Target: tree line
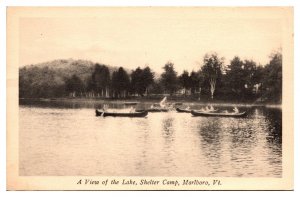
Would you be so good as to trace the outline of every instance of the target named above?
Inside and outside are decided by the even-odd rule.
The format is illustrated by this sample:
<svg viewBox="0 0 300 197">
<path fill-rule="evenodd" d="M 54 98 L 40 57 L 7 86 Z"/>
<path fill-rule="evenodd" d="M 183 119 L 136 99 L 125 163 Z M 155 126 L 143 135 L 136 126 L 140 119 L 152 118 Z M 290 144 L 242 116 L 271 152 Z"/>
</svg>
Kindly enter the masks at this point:
<svg viewBox="0 0 300 197">
<path fill-rule="evenodd" d="M 69 76 L 62 74 L 62 70 L 58 71 L 54 68 L 33 66 L 29 68 L 25 67 L 19 69 L 19 98 L 25 98 L 74 97 L 105 98 L 117 98 L 140 97 L 165 94 L 175 97 L 183 97 L 201 100 L 243 101 L 262 101 L 281 102 L 282 92 L 282 56 L 280 52 L 274 52 L 270 57 L 269 63 L 265 65 L 259 65 L 255 62 L 251 60 L 242 60 L 236 56 L 230 61 L 229 65 L 225 65 L 224 58 L 220 57 L 217 53 L 206 54 L 203 59 L 202 64 L 197 71 L 193 71 L 189 72 L 185 70 L 180 74 L 177 73 L 172 62 L 168 62 L 164 65 L 162 74 L 157 78 L 149 66 L 143 68 L 139 67 L 129 72 L 121 66 L 113 71 L 106 65 L 96 63 L 89 73 L 76 73 Z"/>
</svg>

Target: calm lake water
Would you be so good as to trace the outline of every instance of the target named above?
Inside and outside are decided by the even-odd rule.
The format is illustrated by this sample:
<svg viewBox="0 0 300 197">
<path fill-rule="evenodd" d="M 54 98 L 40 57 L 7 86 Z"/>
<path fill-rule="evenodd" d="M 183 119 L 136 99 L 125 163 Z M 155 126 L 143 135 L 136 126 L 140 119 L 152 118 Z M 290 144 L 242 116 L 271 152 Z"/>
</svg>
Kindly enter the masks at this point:
<svg viewBox="0 0 300 197">
<path fill-rule="evenodd" d="M 227 177 L 282 177 L 282 146 L 281 109 L 274 109 L 262 107 L 241 108 L 241 111 L 248 110 L 248 115 L 244 118 L 194 117 L 190 114 L 173 111 L 166 113 L 149 113 L 146 118 L 128 118 L 96 117 L 94 108 L 103 106 L 92 102 L 32 101 L 20 101 L 19 116 L 19 143 L 20 175 L 29 176 L 89 175 L 106 176 L 191 176 L 208 177 L 212 176 Z M 109 104 L 113 108 L 127 108 L 121 104 Z M 202 106 L 194 104 L 190 107 L 198 110 Z M 138 104 L 138 108 L 146 107 L 151 104 Z"/>
</svg>

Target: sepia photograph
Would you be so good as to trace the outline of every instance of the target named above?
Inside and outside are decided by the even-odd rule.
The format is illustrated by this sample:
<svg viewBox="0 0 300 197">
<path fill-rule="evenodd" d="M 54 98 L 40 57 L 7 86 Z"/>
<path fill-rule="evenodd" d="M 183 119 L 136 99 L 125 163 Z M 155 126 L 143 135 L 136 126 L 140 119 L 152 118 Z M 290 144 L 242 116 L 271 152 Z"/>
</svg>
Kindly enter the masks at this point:
<svg viewBox="0 0 300 197">
<path fill-rule="evenodd" d="M 42 7 L 7 7 L 7 101 L 8 105 L 7 154 L 7 190 L 13 190 L 293 190 L 293 7 L 287 7 Z"/>
</svg>

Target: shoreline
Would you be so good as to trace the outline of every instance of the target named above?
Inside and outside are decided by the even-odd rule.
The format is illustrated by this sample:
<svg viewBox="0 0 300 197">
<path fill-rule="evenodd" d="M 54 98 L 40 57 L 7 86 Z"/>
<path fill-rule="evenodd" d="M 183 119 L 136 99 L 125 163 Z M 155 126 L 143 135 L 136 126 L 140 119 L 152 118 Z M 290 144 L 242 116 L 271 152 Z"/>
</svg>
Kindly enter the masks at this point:
<svg viewBox="0 0 300 197">
<path fill-rule="evenodd" d="M 19 98 L 19 101 L 31 101 L 52 102 L 66 102 L 87 103 L 100 103 L 98 104 L 107 103 L 122 104 L 126 102 L 130 103 L 134 102 L 139 103 L 156 103 L 160 101 L 162 99 L 146 98 L 130 98 L 124 99 L 96 98 Z M 201 101 L 189 99 L 176 99 L 168 98 L 168 102 L 174 103 L 178 103 L 179 105 L 177 106 L 184 105 L 204 105 L 225 106 L 245 106 L 243 107 L 258 106 L 272 108 L 281 108 L 282 104 L 275 103 L 271 103 L 241 102 L 235 102 L 219 101 L 219 100 L 211 102 L 212 101 Z"/>
</svg>

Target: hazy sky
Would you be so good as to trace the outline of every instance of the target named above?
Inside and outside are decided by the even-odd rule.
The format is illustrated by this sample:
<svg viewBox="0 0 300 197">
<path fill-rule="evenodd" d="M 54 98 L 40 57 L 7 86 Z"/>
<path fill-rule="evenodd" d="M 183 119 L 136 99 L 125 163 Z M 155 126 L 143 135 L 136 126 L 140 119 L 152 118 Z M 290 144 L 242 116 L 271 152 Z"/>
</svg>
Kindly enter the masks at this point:
<svg viewBox="0 0 300 197">
<path fill-rule="evenodd" d="M 66 16 L 52 17 L 28 17 L 20 19 L 19 43 L 20 61 L 20 66 L 48 61 L 55 59 L 71 58 L 76 59 L 84 59 L 115 66 L 123 66 L 130 69 L 134 69 L 138 66 L 142 67 L 147 64 L 157 72 L 161 72 L 164 64 L 168 61 L 174 62 L 176 70 L 181 73 L 183 69 L 196 70 L 201 67 L 197 62 L 201 62 L 205 53 L 215 51 L 221 56 L 225 57 L 227 63 L 236 55 L 243 59 L 247 58 L 263 64 L 268 62 L 270 53 L 282 45 L 282 26 L 280 18 L 268 17 L 268 12 L 265 16 L 261 13 L 249 12 L 242 10 L 231 10 L 224 12 L 219 10 L 191 9 L 156 9 L 152 8 L 144 9 L 124 9 L 102 9 L 96 10 L 98 14 L 92 16 L 86 15 L 66 14 Z"/>
</svg>

